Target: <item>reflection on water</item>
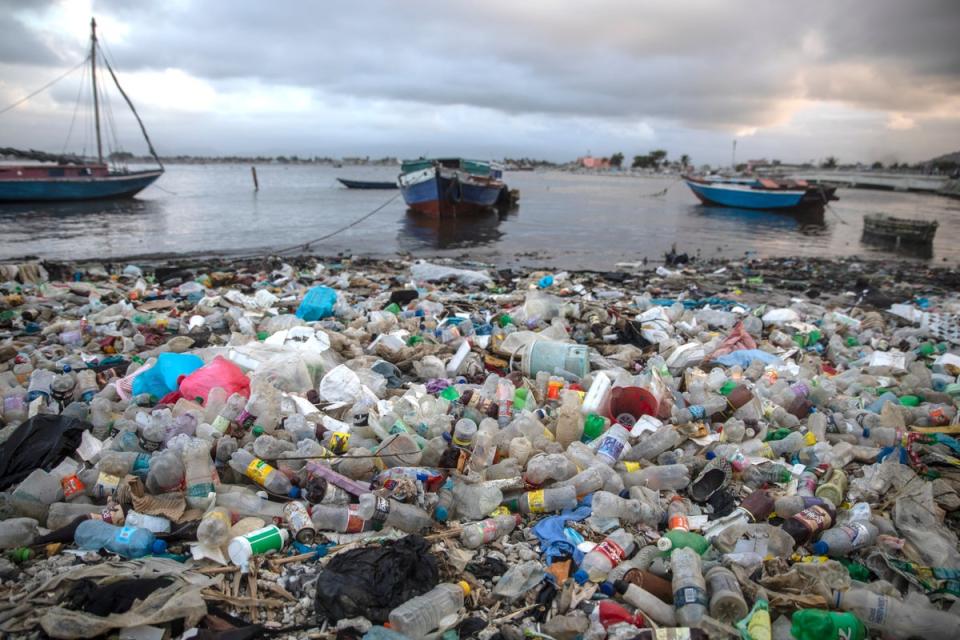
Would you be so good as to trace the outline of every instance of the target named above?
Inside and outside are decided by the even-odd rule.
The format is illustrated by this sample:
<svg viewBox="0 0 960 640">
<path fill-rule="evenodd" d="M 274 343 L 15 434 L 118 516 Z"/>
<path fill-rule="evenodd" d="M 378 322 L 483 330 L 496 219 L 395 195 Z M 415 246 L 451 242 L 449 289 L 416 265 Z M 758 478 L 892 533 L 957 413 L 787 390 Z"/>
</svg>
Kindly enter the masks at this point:
<svg viewBox="0 0 960 640">
<path fill-rule="evenodd" d="M 908 242 L 898 243 L 896 238 L 875 235 L 864 231 L 861 237 L 861 243 L 868 246 L 878 247 L 901 256 L 924 259 L 929 259 L 933 257 L 933 242 L 924 243 Z"/>
<path fill-rule="evenodd" d="M 506 233 L 500 229 L 501 222 L 518 215 L 518 206 L 507 209 L 498 209 L 476 215 L 456 218 L 436 218 L 408 208 L 402 225 L 398 231 L 397 242 L 403 251 L 412 251 L 428 248 L 444 250 L 488 246 L 500 241 Z"/>
<path fill-rule="evenodd" d="M 814 234 L 819 230 L 826 230 L 825 208 L 815 207 L 800 209 L 790 212 L 781 212 L 716 206 L 694 205 L 690 207 L 692 214 L 708 218 L 718 218 L 737 222 L 745 227 L 763 227 L 776 229 L 797 231 L 806 234 Z"/>
</svg>

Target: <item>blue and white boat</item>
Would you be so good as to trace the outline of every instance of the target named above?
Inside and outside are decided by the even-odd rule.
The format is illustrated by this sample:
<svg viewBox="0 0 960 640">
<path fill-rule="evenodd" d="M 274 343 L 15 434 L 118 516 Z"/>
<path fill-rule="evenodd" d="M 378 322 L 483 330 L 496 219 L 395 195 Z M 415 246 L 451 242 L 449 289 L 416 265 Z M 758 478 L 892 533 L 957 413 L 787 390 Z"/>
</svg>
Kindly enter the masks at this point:
<svg viewBox="0 0 960 640">
<path fill-rule="evenodd" d="M 138 122 L 150 152 L 159 168 L 141 171 L 131 171 L 121 168 L 110 168 L 104 161 L 99 98 L 103 89 L 98 90 L 97 55 L 100 50 L 97 39 L 95 20 L 91 20 L 91 45 L 89 54 L 97 151 L 96 161 L 90 161 L 74 156 L 60 156 L 32 150 L 27 151 L 10 148 L 0 148 L 0 155 L 35 161 L 31 164 L 0 164 L 0 202 L 76 201 L 131 197 L 150 185 L 164 173 L 163 166 L 130 99 L 120 86 L 115 74 L 108 61 L 104 58 L 110 76 Z M 104 124 L 112 124 L 112 117 L 107 117 Z"/>
<path fill-rule="evenodd" d="M 503 168 L 495 163 L 455 158 L 404 160 L 398 182 L 406 204 L 413 210 L 435 217 L 442 218 L 482 213 L 509 199 L 509 191 L 501 179 Z"/>
<path fill-rule="evenodd" d="M 833 190 L 826 190 L 800 183 L 782 183 L 766 178 L 704 178 L 687 176 L 683 179 L 696 197 L 705 205 L 747 209 L 768 210 L 787 210 L 820 206 L 824 206 L 830 199 L 834 199 Z"/>
</svg>

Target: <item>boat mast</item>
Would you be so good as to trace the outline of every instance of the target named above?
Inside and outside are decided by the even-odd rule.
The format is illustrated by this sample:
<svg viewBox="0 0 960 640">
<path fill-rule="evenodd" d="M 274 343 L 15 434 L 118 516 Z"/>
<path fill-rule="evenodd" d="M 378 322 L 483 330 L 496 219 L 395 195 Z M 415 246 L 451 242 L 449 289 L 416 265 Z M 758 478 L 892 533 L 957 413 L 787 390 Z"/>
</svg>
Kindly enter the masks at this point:
<svg viewBox="0 0 960 640">
<path fill-rule="evenodd" d="M 97 43 L 95 18 L 91 18 L 91 72 L 96 134 L 97 144 L 98 164 L 103 164 L 101 133 L 98 94 L 97 90 L 96 67 L 96 53 Z"/>
</svg>

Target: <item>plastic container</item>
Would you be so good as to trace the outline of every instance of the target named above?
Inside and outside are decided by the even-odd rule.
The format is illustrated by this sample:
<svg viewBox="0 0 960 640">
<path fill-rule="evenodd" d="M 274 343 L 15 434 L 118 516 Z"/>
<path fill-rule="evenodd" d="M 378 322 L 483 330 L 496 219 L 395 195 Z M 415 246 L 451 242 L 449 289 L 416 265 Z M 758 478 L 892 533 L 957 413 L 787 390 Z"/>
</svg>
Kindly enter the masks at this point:
<svg viewBox="0 0 960 640">
<path fill-rule="evenodd" d="M 424 594 L 413 598 L 392 610 L 389 614 L 390 627 L 410 639 L 423 638 L 438 627 L 445 618 L 452 617 L 463 607 L 465 596 L 470 593 L 470 586 L 462 581 L 456 584 L 441 584 Z"/>
<path fill-rule="evenodd" d="M 259 485 L 265 488 L 272 493 L 284 496 L 289 495 L 292 488 L 289 479 L 273 467 L 244 449 L 238 449 L 232 456 L 229 462 L 230 467 L 240 474 L 244 475 Z"/>
<path fill-rule="evenodd" d="M 520 517 L 517 513 L 513 515 L 501 515 L 478 522 L 465 525 L 460 535 L 461 542 L 467 549 L 476 549 L 484 545 L 512 532 L 520 523 Z"/>
<path fill-rule="evenodd" d="M 639 387 L 632 386 L 630 387 L 615 387 L 610 391 L 608 406 L 606 414 L 611 420 L 618 421 L 620 416 L 627 415 L 632 416 L 635 421 L 645 415 L 656 416 L 659 408 L 659 401 L 649 390 Z"/>
<path fill-rule="evenodd" d="M 197 540 L 203 545 L 214 547 L 221 547 L 227 544 L 230 539 L 230 531 L 232 524 L 230 513 L 225 509 L 221 507 L 217 507 L 204 514 L 198 527 L 197 532 Z"/>
<path fill-rule="evenodd" d="M 821 609 L 803 609 L 792 613 L 790 633 L 797 640 L 863 640 L 866 636 L 866 630 L 862 622 L 852 613 L 829 611 Z"/>
<path fill-rule="evenodd" d="M 926 640 L 956 640 L 960 635 L 960 616 L 931 608 L 914 606 L 892 597 L 875 593 L 861 588 L 852 588 L 846 591 L 835 591 L 833 604 L 836 608 L 851 612 L 871 630 L 880 634 L 885 638 L 900 640 L 919 638 Z"/>
<path fill-rule="evenodd" d="M 367 521 L 359 515 L 359 505 L 329 505 L 319 504 L 313 506 L 311 516 L 315 528 L 319 531 L 333 531 L 341 533 L 359 533 L 369 529 Z"/>
<path fill-rule="evenodd" d="M 812 505 L 783 522 L 782 529 L 792 537 L 796 545 L 801 546 L 811 540 L 820 532 L 830 528 L 834 523 L 836 515 L 833 507 L 828 501 L 822 504 Z"/>
<path fill-rule="evenodd" d="M 281 550 L 286 544 L 288 540 L 288 534 L 286 530 L 281 529 L 275 525 L 269 525 L 233 539 L 229 542 L 227 553 L 232 563 L 240 567 L 243 573 L 247 573 L 249 569 L 249 563 L 253 556 L 266 554 L 272 551 Z"/>
<path fill-rule="evenodd" d="M 373 494 L 365 494 L 359 498 L 358 514 L 365 520 L 370 520 L 375 529 L 380 526 L 385 527 L 393 527 L 408 533 L 418 533 L 432 526 L 433 521 L 423 509 L 394 500 L 380 497 Z"/>
<path fill-rule="evenodd" d="M 629 441 L 629 431 L 623 426 L 619 424 L 613 424 L 599 439 L 596 455 L 597 460 L 611 466 L 617 462 L 624 454 Z"/>
<path fill-rule="evenodd" d="M 613 568 L 619 564 L 634 551 L 636 545 L 633 535 L 620 528 L 611 533 L 583 558 L 579 568 L 574 574 L 574 579 L 581 585 L 588 581 L 597 582 L 602 582 Z"/>
<path fill-rule="evenodd" d="M 562 371 L 572 374 L 578 379 L 586 376 L 589 371 L 589 354 L 587 346 L 540 339 L 532 341 L 524 351 L 522 359 L 522 370 L 525 376 L 533 378 L 540 372 L 545 372 L 551 375 L 557 374 Z"/>
<path fill-rule="evenodd" d="M 547 454 L 534 456 L 528 460 L 524 478 L 527 482 L 533 485 L 541 485 L 548 481 L 561 481 L 570 479 L 577 474 L 577 466 L 563 454 Z"/>
<path fill-rule="evenodd" d="M 166 544 L 160 540 L 156 540 L 154 534 L 147 529 L 130 526 L 119 527 L 100 520 L 86 520 L 77 527 L 74 536 L 74 540 L 79 549 L 94 550 L 104 549 L 128 559 L 138 558 L 153 553 L 166 553 Z"/>
<path fill-rule="evenodd" d="M 507 503 L 522 514 L 559 512 L 576 507 L 577 501 L 577 491 L 573 486 L 553 487 L 525 493 Z"/>
<path fill-rule="evenodd" d="M 624 601 L 638 609 L 660 625 L 667 627 L 676 627 L 678 622 L 674 607 L 667 604 L 651 593 L 636 585 L 623 581 L 616 581 L 615 588 Z"/>
<path fill-rule="evenodd" d="M 674 591 L 674 605 L 677 621 L 681 626 L 698 627 L 709 609 L 705 582 L 701 569 L 701 560 L 699 554 L 688 548 L 674 550 L 671 555 L 672 583 Z"/>
<path fill-rule="evenodd" d="M 710 616 L 728 624 L 734 624 L 745 617 L 749 610 L 736 577 L 730 570 L 722 566 L 715 566 L 706 572 L 704 576 L 709 595 L 709 610 Z"/>
<path fill-rule="evenodd" d="M 823 532 L 819 540 L 812 545 L 813 552 L 818 555 L 825 555 L 836 558 L 846 557 L 851 552 L 874 544 L 879 533 L 878 528 L 869 521 L 854 520 L 834 527 Z"/>
</svg>

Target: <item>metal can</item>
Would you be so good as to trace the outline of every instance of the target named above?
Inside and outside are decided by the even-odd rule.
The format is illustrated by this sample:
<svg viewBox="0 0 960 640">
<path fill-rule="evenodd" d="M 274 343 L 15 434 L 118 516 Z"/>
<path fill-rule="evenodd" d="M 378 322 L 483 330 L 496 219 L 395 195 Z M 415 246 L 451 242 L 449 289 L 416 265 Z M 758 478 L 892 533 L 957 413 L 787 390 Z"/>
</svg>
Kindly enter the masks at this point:
<svg viewBox="0 0 960 640">
<path fill-rule="evenodd" d="M 294 538 L 299 542 L 303 544 L 312 544 L 316 535 L 316 531 L 311 518 L 304 504 L 298 501 L 292 501 L 283 506 L 283 512 L 284 518 Z"/>
</svg>

